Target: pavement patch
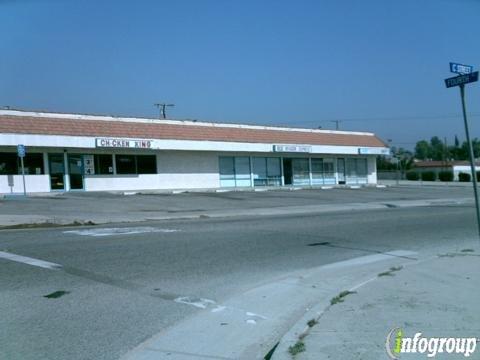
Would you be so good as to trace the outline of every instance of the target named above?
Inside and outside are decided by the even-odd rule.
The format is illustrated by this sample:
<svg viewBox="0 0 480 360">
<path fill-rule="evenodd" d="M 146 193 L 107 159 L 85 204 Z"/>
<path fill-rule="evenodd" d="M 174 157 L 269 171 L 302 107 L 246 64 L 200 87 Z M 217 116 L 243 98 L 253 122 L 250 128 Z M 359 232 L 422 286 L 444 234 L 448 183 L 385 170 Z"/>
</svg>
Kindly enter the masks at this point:
<svg viewBox="0 0 480 360">
<path fill-rule="evenodd" d="M 47 295 L 42 296 L 49 299 L 55 299 L 63 296 L 70 293 L 70 291 L 59 290 L 51 293 Z"/>
<path fill-rule="evenodd" d="M 105 236 L 124 235 L 128 235 L 146 233 L 170 233 L 180 231 L 176 229 L 169 229 L 150 227 L 120 227 L 118 228 L 100 228 L 92 229 L 72 230 L 62 232 L 65 234 L 71 234 L 83 236 L 101 237 Z"/>
</svg>

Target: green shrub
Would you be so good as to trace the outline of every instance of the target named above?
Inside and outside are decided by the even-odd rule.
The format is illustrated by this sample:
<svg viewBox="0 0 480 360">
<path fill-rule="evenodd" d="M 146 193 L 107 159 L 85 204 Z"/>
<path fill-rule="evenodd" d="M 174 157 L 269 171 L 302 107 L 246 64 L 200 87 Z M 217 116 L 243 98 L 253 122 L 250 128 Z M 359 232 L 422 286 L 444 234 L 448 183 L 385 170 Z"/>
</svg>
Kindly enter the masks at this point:
<svg viewBox="0 0 480 360">
<path fill-rule="evenodd" d="M 438 175 L 439 180 L 441 181 L 448 182 L 453 181 L 454 175 L 452 171 L 440 171 Z"/>
<path fill-rule="evenodd" d="M 413 171 L 410 171 L 406 173 L 406 177 L 408 181 L 409 180 L 418 181 L 419 179 L 419 174 L 417 172 Z"/>
<path fill-rule="evenodd" d="M 477 171 L 476 174 L 477 181 L 479 181 L 480 183 L 480 171 Z"/>
<path fill-rule="evenodd" d="M 465 173 L 461 172 L 460 174 L 459 172 L 458 178 L 459 176 L 459 181 L 462 182 L 470 182 L 471 180 L 471 175 L 469 173 Z"/>
<path fill-rule="evenodd" d="M 435 181 L 437 176 L 436 172 L 430 171 L 426 171 L 421 173 L 421 177 L 422 181 Z"/>
</svg>

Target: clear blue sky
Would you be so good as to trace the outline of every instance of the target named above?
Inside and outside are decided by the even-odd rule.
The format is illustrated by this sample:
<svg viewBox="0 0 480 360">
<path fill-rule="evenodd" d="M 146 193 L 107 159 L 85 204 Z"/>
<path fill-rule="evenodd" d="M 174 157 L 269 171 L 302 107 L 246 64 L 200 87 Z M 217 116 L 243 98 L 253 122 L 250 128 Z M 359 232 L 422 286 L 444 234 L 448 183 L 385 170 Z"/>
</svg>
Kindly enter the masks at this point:
<svg viewBox="0 0 480 360">
<path fill-rule="evenodd" d="M 329 0 L 269 0 L 204 0 L 146 1 L 0 0 L 0 106 L 57 111 L 122 115 L 157 116 L 157 111 L 152 104 L 158 101 L 174 102 L 177 106 L 169 113 L 175 118 L 332 128 L 332 119 L 351 119 L 341 123 L 341 129 L 374 131 L 385 139 L 392 138 L 394 144 L 407 147 L 420 138 L 435 135 L 448 137 L 451 142 L 455 133 L 462 139 L 464 134 L 458 89 L 446 89 L 442 80 L 450 76 L 448 62 L 455 61 L 480 67 L 480 0 Z M 473 136 L 480 136 L 480 82 L 467 87 L 467 98 L 471 119 Z"/>
</svg>

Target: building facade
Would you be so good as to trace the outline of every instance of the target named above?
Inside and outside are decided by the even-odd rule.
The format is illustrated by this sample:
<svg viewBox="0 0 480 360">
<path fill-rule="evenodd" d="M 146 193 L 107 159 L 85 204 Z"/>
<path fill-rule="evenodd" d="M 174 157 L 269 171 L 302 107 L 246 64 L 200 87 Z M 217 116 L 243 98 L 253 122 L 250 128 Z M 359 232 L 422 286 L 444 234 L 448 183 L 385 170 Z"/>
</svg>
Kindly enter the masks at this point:
<svg viewBox="0 0 480 360">
<path fill-rule="evenodd" d="M 431 160 L 429 161 L 419 161 L 414 163 L 414 170 L 420 172 L 432 171 L 436 173 L 438 178 L 438 174 L 443 171 L 449 171 L 453 173 L 453 181 L 459 181 L 459 174 L 464 173 L 468 174 L 472 177 L 472 173 L 469 161 L 441 161 Z M 480 164 L 477 160 L 475 163 L 475 171 L 478 172 L 480 171 Z"/>
<path fill-rule="evenodd" d="M 376 156 L 388 154 L 389 150 L 385 143 L 371 133 L 322 130 L 184 121 L 19 111 L 15 110 L 0 110 L 0 194 L 23 192 L 22 170 L 17 151 L 17 145 L 24 145 L 27 153 L 23 159 L 27 192 L 76 191 L 114 191 L 137 190 L 242 188 L 262 187 L 358 185 L 376 184 Z"/>
</svg>

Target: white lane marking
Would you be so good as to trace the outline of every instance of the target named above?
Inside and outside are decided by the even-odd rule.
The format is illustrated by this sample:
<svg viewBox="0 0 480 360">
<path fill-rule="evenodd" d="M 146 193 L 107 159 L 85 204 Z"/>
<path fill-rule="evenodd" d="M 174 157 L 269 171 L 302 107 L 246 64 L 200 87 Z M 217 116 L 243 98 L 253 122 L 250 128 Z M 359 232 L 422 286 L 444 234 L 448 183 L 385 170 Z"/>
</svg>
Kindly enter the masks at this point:
<svg viewBox="0 0 480 360">
<path fill-rule="evenodd" d="M 175 301 L 175 302 L 189 305 L 203 309 L 206 309 L 209 305 L 213 305 L 217 303 L 213 300 L 201 298 L 186 296 L 184 297 L 179 297 L 173 300 Z"/>
<path fill-rule="evenodd" d="M 256 317 L 264 320 L 268 319 L 266 317 L 252 312 L 246 312 L 246 316 L 252 317 Z"/>
<path fill-rule="evenodd" d="M 52 270 L 58 270 L 62 268 L 62 265 L 41 260 L 28 257 L 14 254 L 0 251 L 0 258 L 3 258 L 9 260 L 26 264 Z"/>
<path fill-rule="evenodd" d="M 213 309 L 211 311 L 212 313 L 224 311 L 226 308 L 227 307 L 222 305 L 218 305 Z"/>
<path fill-rule="evenodd" d="M 397 251 L 386 252 L 381 254 L 369 255 L 355 258 L 347 260 L 321 266 L 321 268 L 326 269 L 332 269 L 348 267 L 361 265 L 368 264 L 389 259 L 392 259 L 392 257 L 407 257 L 412 256 L 417 254 L 417 252 L 408 251 L 402 250 L 395 250 Z"/>
<path fill-rule="evenodd" d="M 76 230 L 64 231 L 63 234 L 72 234 L 84 236 L 88 236 L 99 237 L 104 236 L 123 235 L 127 235 L 145 233 L 170 233 L 180 231 L 175 229 L 167 229 L 151 227 L 124 227 L 122 228 L 102 228 L 92 229 Z"/>
</svg>

